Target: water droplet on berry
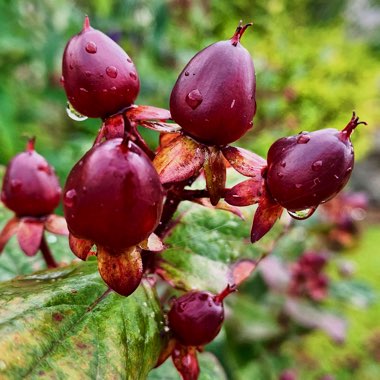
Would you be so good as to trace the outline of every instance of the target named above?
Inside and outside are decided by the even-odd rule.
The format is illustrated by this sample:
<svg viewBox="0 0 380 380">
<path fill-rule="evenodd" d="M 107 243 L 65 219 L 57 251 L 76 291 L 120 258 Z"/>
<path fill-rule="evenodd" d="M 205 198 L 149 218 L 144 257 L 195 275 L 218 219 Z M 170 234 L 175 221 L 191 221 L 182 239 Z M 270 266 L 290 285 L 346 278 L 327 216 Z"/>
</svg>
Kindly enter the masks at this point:
<svg viewBox="0 0 380 380">
<path fill-rule="evenodd" d="M 89 71 L 85 71 L 85 75 L 88 77 L 91 76 L 91 72 Z"/>
<path fill-rule="evenodd" d="M 287 162 L 283 161 L 279 164 L 283 167 L 286 167 L 286 163 Z"/>
<path fill-rule="evenodd" d="M 281 178 L 283 177 L 283 173 L 279 172 L 278 171 L 277 175 L 280 179 Z"/>
<path fill-rule="evenodd" d="M 189 76 L 189 72 L 187 71 L 183 74 L 185 74 L 185 76 Z"/>
<path fill-rule="evenodd" d="M 352 167 L 348 167 L 350 168 L 347 168 L 346 173 L 350 173 L 352 171 Z"/>
<path fill-rule="evenodd" d="M 116 78 L 118 74 L 118 71 L 116 67 L 112 66 L 108 66 L 106 69 L 106 73 L 109 77 L 114 78 Z"/>
<path fill-rule="evenodd" d="M 338 180 L 339 178 L 339 176 L 335 174 L 334 177 L 334 178 Z"/>
<path fill-rule="evenodd" d="M 137 78 L 137 76 L 135 72 L 130 72 L 129 75 L 133 80 L 136 80 Z"/>
<path fill-rule="evenodd" d="M 298 189 L 302 188 L 303 185 L 298 183 L 294 185 L 296 186 L 295 187 Z"/>
<path fill-rule="evenodd" d="M 45 164 L 41 164 L 37 166 L 37 170 L 42 171 L 49 175 L 53 174 L 52 173 L 51 168 L 50 169 L 49 165 Z"/>
<path fill-rule="evenodd" d="M 67 191 L 64 196 L 64 204 L 68 207 L 72 207 L 74 204 L 75 199 L 77 195 L 76 191 L 75 189 L 71 189 Z"/>
<path fill-rule="evenodd" d="M 321 169 L 322 165 L 323 164 L 321 160 L 317 160 L 319 161 L 315 161 L 312 165 L 312 170 L 315 171 L 319 171 Z"/>
<path fill-rule="evenodd" d="M 21 190 L 22 186 L 22 182 L 21 181 L 17 179 L 13 179 L 12 181 L 11 179 L 11 187 L 12 191 L 17 191 Z"/>
<path fill-rule="evenodd" d="M 73 70 L 74 66 L 71 64 L 69 64 L 70 71 L 71 70 Z"/>
<path fill-rule="evenodd" d="M 64 86 L 64 76 L 62 75 L 60 79 L 60 85 L 63 86 Z"/>
<path fill-rule="evenodd" d="M 87 116 L 84 116 L 74 109 L 70 102 L 67 102 L 66 111 L 67 115 L 73 120 L 78 121 L 83 121 L 87 119 Z"/>
<path fill-rule="evenodd" d="M 88 90 L 82 87 L 79 89 L 79 90 L 84 93 L 88 93 Z"/>
<path fill-rule="evenodd" d="M 197 89 L 194 90 L 187 94 L 186 99 L 185 99 L 187 104 L 194 110 L 195 109 L 202 103 L 203 99 L 201 92 Z"/>
<path fill-rule="evenodd" d="M 96 46 L 95 42 L 91 41 L 86 44 L 85 49 L 88 53 L 93 54 L 95 54 L 97 51 L 97 44 Z"/>
<path fill-rule="evenodd" d="M 311 137 L 306 134 L 300 134 L 297 139 L 297 143 L 300 144 L 305 144 L 309 142 Z"/>
<path fill-rule="evenodd" d="M 308 218 L 311 216 L 312 216 L 316 209 L 316 207 L 312 207 L 312 208 L 305 209 L 303 210 L 293 211 L 287 210 L 288 214 L 293 218 L 299 220 L 303 220 Z"/>
<path fill-rule="evenodd" d="M 117 88 L 114 86 L 109 89 L 112 91 L 116 91 Z"/>
<path fill-rule="evenodd" d="M 234 99 L 231 104 L 230 106 L 231 110 L 234 106 L 235 104 L 235 99 Z"/>
<path fill-rule="evenodd" d="M 83 165 L 83 161 L 81 161 L 83 160 L 79 161 L 78 165 L 81 166 Z"/>
<path fill-rule="evenodd" d="M 132 63 L 132 60 L 129 58 L 127 58 L 127 62 Z"/>
</svg>

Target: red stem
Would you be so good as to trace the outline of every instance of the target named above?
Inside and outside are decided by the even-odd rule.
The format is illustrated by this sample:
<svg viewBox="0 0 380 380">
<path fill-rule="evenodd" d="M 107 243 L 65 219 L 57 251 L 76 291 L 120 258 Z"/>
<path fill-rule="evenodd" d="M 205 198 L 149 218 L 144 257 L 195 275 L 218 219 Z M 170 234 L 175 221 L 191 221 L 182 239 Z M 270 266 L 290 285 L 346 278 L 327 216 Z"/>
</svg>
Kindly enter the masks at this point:
<svg viewBox="0 0 380 380">
<path fill-rule="evenodd" d="M 43 234 L 40 245 L 40 251 L 41 251 L 45 262 L 48 268 L 56 268 L 59 266 L 58 265 L 51 253 L 50 249 L 48 245 L 44 234 Z"/>
</svg>

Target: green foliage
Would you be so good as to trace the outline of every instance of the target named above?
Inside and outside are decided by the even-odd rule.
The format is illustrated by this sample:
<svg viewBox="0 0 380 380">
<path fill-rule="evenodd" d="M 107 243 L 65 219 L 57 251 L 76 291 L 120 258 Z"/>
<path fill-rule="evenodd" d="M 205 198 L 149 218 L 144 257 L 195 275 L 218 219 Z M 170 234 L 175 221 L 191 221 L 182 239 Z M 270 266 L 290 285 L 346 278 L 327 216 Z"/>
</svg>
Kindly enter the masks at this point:
<svg viewBox="0 0 380 380">
<path fill-rule="evenodd" d="M 144 280 L 133 296 L 126 298 L 113 293 L 101 298 L 106 288 L 97 271 L 96 260 L 45 272 L 40 272 L 1 283 L 0 288 L 1 311 L 0 316 L 0 371 L 2 379 L 35 378 L 45 375 L 57 378 L 68 377 L 72 379 L 78 379 L 99 377 L 105 379 L 118 377 L 128 379 L 145 379 L 147 374 L 154 365 L 164 342 L 160 335 L 164 323 L 162 313 L 154 291 L 149 283 Z"/>
</svg>

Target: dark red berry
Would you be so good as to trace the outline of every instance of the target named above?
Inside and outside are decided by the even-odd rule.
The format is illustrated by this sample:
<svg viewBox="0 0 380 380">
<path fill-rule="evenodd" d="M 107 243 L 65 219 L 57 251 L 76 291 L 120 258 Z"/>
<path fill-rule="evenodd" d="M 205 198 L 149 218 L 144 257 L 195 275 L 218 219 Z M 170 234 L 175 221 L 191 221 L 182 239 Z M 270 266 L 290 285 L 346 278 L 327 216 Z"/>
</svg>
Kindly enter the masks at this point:
<svg viewBox="0 0 380 380">
<path fill-rule="evenodd" d="M 74 167 L 68 177 L 64 191 L 64 210 L 69 230 L 75 237 L 88 240 L 111 250 L 121 250 L 139 243 L 147 238 L 158 225 L 162 210 L 163 192 L 159 178 L 151 162 L 142 150 L 133 143 L 117 138 L 94 146 Z"/>
<path fill-rule="evenodd" d="M 336 195 L 346 184 L 349 180 L 354 163 L 354 151 L 350 139 L 350 134 L 357 125 L 364 124 L 354 114 L 347 126 L 341 131 L 334 129 L 324 129 L 309 133 L 304 132 L 298 135 L 279 139 L 269 149 L 267 161 L 268 161 L 267 182 L 268 188 L 273 198 L 282 206 L 290 211 L 296 211 L 316 208 L 319 204 L 327 201 Z"/>
<path fill-rule="evenodd" d="M 61 194 L 61 190 L 58 179 L 53 169 L 44 158 L 34 150 L 34 141 L 33 139 L 28 142 L 26 151 L 18 154 L 12 159 L 7 167 L 4 177 L 1 195 L 2 202 L 19 216 L 27 216 L 38 217 L 47 215 L 52 213 L 59 203 Z"/>
<path fill-rule="evenodd" d="M 169 326 L 172 331 L 175 338 L 182 344 L 188 346 L 201 346 L 210 342 L 216 337 L 220 330 L 224 319 L 224 312 L 223 299 L 235 289 L 232 287 L 228 286 L 221 294 L 217 295 L 204 291 L 192 291 L 180 297 L 174 301 L 168 316 L 169 322 Z"/>
<path fill-rule="evenodd" d="M 187 134 L 204 143 L 214 145 L 224 145 L 237 140 L 252 127 L 252 119 L 256 111 L 255 92 L 256 83 L 254 67 L 250 54 L 240 43 L 240 39 L 247 27 L 252 24 L 248 24 L 243 27 L 239 26 L 235 34 L 230 40 L 217 42 L 209 46 L 194 56 L 181 73 L 172 91 L 170 101 L 170 110 L 173 118 L 183 129 Z"/>
<path fill-rule="evenodd" d="M 69 101 L 76 111 L 86 116 L 105 118 L 120 111 L 134 103 L 139 91 L 140 84 L 136 69 L 132 61 L 126 52 L 108 36 L 90 26 L 88 18 L 86 17 L 83 29 L 80 33 L 72 37 L 66 46 L 63 56 L 62 69 L 63 75 L 62 81 Z"/>
</svg>

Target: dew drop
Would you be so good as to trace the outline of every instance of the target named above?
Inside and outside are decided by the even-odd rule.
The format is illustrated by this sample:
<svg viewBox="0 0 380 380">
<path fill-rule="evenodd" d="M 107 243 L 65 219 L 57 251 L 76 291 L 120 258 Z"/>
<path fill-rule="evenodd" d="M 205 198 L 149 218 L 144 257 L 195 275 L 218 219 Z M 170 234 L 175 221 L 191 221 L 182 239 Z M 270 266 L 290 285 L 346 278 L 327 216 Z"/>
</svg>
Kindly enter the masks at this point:
<svg viewBox="0 0 380 380">
<path fill-rule="evenodd" d="M 300 144 L 305 144 L 309 142 L 310 140 L 310 136 L 305 134 L 300 134 L 297 139 L 297 143 Z"/>
<path fill-rule="evenodd" d="M 137 76 L 135 72 L 130 72 L 129 75 L 133 80 L 137 80 Z"/>
<path fill-rule="evenodd" d="M 106 69 L 106 74 L 111 78 L 116 78 L 118 74 L 118 71 L 116 67 L 112 66 L 108 66 Z"/>
<path fill-rule="evenodd" d="M 231 110 L 234 106 L 235 104 L 235 99 L 234 99 L 231 104 L 230 106 Z"/>
<path fill-rule="evenodd" d="M 79 89 L 82 93 L 88 93 L 88 90 L 82 87 Z"/>
<path fill-rule="evenodd" d="M 85 74 L 87 77 L 91 76 L 92 73 L 89 71 L 85 71 Z"/>
<path fill-rule="evenodd" d="M 73 70 L 74 66 L 71 64 L 69 64 L 70 71 L 71 70 Z"/>
<path fill-rule="evenodd" d="M 85 116 L 81 114 L 77 111 L 74 108 L 69 101 L 68 103 L 67 101 L 66 111 L 67 115 L 73 120 L 78 121 L 83 121 L 87 119 L 87 116 Z"/>
<path fill-rule="evenodd" d="M 111 91 L 115 91 L 118 89 L 114 86 L 110 88 Z"/>
<path fill-rule="evenodd" d="M 12 181 L 11 179 L 11 187 L 12 191 L 17 191 L 21 190 L 22 186 L 22 182 L 21 181 L 17 179 L 13 179 Z"/>
<path fill-rule="evenodd" d="M 293 218 L 299 220 L 303 220 L 308 218 L 313 215 L 317 207 L 314 207 L 306 209 L 302 210 L 294 211 L 287 210 L 288 214 Z"/>
<path fill-rule="evenodd" d="M 295 187 L 298 189 L 302 188 L 303 185 L 298 183 L 294 185 L 296 186 Z"/>
<path fill-rule="evenodd" d="M 187 71 L 185 71 L 184 75 L 187 76 L 189 76 L 189 72 Z"/>
<path fill-rule="evenodd" d="M 52 173 L 51 168 L 50 169 L 49 165 L 45 164 L 41 164 L 37 166 L 37 170 L 40 171 L 44 172 L 49 175 L 53 174 Z"/>
<path fill-rule="evenodd" d="M 86 51 L 91 54 L 95 54 L 97 51 L 97 46 L 94 41 L 90 41 L 86 44 L 85 49 Z"/>
<path fill-rule="evenodd" d="M 60 79 L 60 85 L 63 86 L 64 86 L 64 80 L 65 82 L 63 74 Z"/>
<path fill-rule="evenodd" d="M 352 167 L 348 167 L 346 171 L 346 173 L 350 173 L 352 171 Z"/>
<path fill-rule="evenodd" d="M 64 196 L 64 202 L 65 206 L 70 207 L 71 207 L 74 205 L 74 201 L 77 195 L 76 191 L 75 189 L 71 189 L 67 191 Z"/>
<path fill-rule="evenodd" d="M 284 176 L 283 173 L 279 172 L 277 172 L 277 176 L 280 178 L 282 178 Z"/>
<path fill-rule="evenodd" d="M 83 160 L 79 161 L 78 166 L 83 166 L 83 161 L 81 161 Z"/>
<path fill-rule="evenodd" d="M 335 174 L 334 177 L 334 178 L 338 180 L 339 178 L 339 176 Z"/>
<path fill-rule="evenodd" d="M 194 110 L 195 109 L 202 103 L 203 99 L 201 92 L 197 89 L 194 90 L 187 94 L 186 99 L 185 99 L 187 104 Z"/>
<path fill-rule="evenodd" d="M 127 62 L 132 63 L 132 60 L 129 58 L 127 58 Z"/>
<path fill-rule="evenodd" d="M 283 161 L 279 164 L 283 167 L 286 167 L 286 163 L 287 162 Z"/>
<path fill-rule="evenodd" d="M 317 160 L 319 161 L 315 161 L 312 165 L 312 170 L 315 171 L 319 171 L 321 168 L 323 163 L 322 160 Z"/>
</svg>

